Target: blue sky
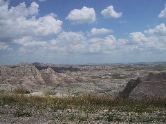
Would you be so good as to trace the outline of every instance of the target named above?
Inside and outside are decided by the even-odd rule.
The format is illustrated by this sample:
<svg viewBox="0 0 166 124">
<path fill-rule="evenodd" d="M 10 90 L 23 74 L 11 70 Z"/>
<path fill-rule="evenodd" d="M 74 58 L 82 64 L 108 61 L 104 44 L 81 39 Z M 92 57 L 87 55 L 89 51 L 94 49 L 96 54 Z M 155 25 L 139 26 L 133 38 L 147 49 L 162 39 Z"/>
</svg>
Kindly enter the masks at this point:
<svg viewBox="0 0 166 124">
<path fill-rule="evenodd" d="M 0 0 L 0 64 L 13 64 L 25 62 L 39 62 L 48 63 L 71 64 L 81 64 L 94 63 L 98 64 L 107 63 L 120 63 L 139 62 L 143 62 L 166 61 L 166 7 L 166 0 L 123 0 L 123 2 L 119 0 L 104 0 L 100 1 L 92 0 L 7 0 Z"/>
</svg>

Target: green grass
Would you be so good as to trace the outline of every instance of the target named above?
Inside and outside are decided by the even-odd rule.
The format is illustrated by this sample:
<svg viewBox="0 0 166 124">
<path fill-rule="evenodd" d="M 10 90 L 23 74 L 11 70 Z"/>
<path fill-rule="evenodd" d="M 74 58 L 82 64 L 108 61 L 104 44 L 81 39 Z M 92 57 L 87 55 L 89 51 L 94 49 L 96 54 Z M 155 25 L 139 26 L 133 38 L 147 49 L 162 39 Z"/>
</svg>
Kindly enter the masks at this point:
<svg viewBox="0 0 166 124">
<path fill-rule="evenodd" d="M 139 101 L 124 99 L 112 99 L 112 97 L 110 96 L 106 96 L 84 95 L 73 97 L 67 97 L 61 98 L 57 97 L 53 98 L 48 96 L 44 97 L 34 96 L 28 96 L 21 94 L 0 94 L 0 105 L 13 104 L 29 104 L 34 105 L 39 107 L 41 106 L 56 107 L 60 107 L 67 108 L 71 106 L 81 106 L 83 109 L 84 105 L 86 108 L 92 109 L 91 106 L 96 106 L 96 107 L 100 106 L 109 108 L 118 106 L 119 107 L 123 106 L 126 110 L 130 111 L 130 109 L 135 110 L 133 111 L 139 112 L 145 110 L 150 106 L 151 107 L 161 107 L 166 108 L 166 99 L 154 98 L 156 99 L 148 99 Z"/>
<path fill-rule="evenodd" d="M 127 76 L 118 74 L 113 74 L 112 77 L 112 79 L 124 79 L 129 78 Z"/>
</svg>

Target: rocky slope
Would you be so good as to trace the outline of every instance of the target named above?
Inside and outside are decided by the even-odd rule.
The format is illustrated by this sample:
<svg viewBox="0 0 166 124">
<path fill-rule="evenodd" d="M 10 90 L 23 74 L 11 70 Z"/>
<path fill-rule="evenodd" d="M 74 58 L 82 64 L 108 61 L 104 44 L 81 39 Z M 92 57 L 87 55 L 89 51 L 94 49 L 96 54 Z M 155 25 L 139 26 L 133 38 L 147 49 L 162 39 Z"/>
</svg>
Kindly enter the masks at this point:
<svg viewBox="0 0 166 124">
<path fill-rule="evenodd" d="M 151 73 L 147 76 L 140 78 L 139 78 L 135 80 L 130 80 L 123 91 L 120 93 L 120 97 L 127 98 L 136 99 L 138 100 L 143 99 L 148 97 L 149 98 L 158 98 L 158 97 L 162 98 L 166 98 L 166 72 L 162 72 L 160 73 Z"/>
<path fill-rule="evenodd" d="M 54 86 L 54 87 L 58 85 L 59 84 L 67 83 L 69 82 L 73 82 L 73 80 L 76 80 L 71 77 L 62 73 L 58 73 L 53 70 L 52 68 L 48 67 L 44 68 L 40 70 L 39 69 L 34 66 L 36 65 L 28 64 L 23 64 L 25 65 L 9 66 L 1 66 L 0 69 L 0 85 L 2 86 L 6 86 L 11 88 L 22 87 L 23 87 L 31 91 L 40 89 L 44 87 L 50 86 Z"/>
<path fill-rule="evenodd" d="M 1 66 L 0 71 L 0 80 L 1 84 L 8 85 L 8 86 L 21 87 L 25 87 L 29 89 L 33 88 L 37 88 L 39 85 L 43 85 L 44 83 L 44 81 L 41 74 L 37 68 L 32 65 L 21 65 L 19 66 L 11 67 L 5 66 Z"/>
</svg>

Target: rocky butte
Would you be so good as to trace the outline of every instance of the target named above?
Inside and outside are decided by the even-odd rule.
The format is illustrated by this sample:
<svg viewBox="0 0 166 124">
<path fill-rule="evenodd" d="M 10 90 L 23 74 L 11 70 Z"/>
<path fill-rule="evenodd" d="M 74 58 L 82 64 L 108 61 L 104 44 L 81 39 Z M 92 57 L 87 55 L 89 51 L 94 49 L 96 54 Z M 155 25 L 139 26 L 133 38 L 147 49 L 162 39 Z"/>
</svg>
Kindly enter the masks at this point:
<svg viewBox="0 0 166 124">
<path fill-rule="evenodd" d="M 145 77 L 130 80 L 122 92 L 119 93 L 120 97 L 125 98 L 134 99 L 139 100 L 149 98 L 166 98 L 166 72 L 163 72 L 159 73 L 149 73 L 149 75 L 147 76 L 143 76 Z"/>
</svg>

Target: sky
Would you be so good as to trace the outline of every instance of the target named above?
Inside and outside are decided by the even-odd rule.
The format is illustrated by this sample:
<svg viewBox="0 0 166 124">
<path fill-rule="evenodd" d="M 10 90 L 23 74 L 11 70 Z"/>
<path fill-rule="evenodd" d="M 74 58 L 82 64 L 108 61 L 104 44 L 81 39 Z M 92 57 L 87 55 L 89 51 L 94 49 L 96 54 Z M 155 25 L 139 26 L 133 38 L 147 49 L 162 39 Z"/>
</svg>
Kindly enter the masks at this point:
<svg viewBox="0 0 166 124">
<path fill-rule="evenodd" d="M 101 64 L 147 62 L 161 62 L 166 61 L 166 0 L 97 0 L 23 0 L 0 0 L 0 64 L 34 63 L 35 62 L 61 64 Z"/>
</svg>

